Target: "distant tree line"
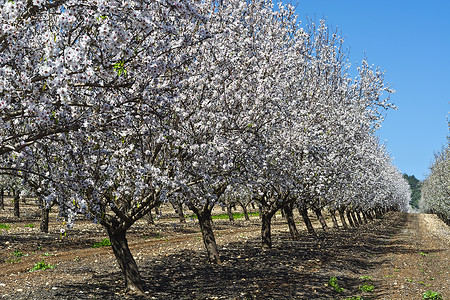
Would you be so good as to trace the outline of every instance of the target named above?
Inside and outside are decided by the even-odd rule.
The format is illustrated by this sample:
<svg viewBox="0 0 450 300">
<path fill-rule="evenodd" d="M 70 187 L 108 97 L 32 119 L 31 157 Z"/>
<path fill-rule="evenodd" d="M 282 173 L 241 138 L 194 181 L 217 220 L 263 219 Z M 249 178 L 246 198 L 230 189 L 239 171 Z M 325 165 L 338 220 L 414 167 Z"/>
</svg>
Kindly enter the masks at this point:
<svg viewBox="0 0 450 300">
<path fill-rule="evenodd" d="M 414 209 L 419 209 L 419 202 L 421 197 L 421 193 L 422 183 L 413 175 L 409 175 L 405 173 L 403 175 L 404 178 L 408 183 L 410 187 L 411 191 L 411 195 L 410 206 Z"/>
</svg>

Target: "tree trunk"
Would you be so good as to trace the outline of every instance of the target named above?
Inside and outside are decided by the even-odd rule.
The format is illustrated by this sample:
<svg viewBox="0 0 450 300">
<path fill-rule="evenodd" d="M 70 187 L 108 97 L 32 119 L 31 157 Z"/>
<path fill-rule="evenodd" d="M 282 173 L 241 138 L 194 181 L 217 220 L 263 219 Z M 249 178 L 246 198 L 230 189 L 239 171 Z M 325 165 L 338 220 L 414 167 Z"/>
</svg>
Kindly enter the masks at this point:
<svg viewBox="0 0 450 300">
<path fill-rule="evenodd" d="M 148 224 L 156 225 L 155 224 L 154 219 L 152 214 L 151 210 L 151 208 L 145 217 L 147 220 Z"/>
<path fill-rule="evenodd" d="M 361 218 L 361 217 L 358 211 L 355 211 L 354 214 L 354 216 L 355 214 L 358 220 L 358 222 L 361 226 L 362 225 L 364 224 L 362 219 Z"/>
<path fill-rule="evenodd" d="M 229 219 L 230 222 L 234 222 L 234 217 L 232 211 L 232 205 L 230 202 L 227 206 L 227 212 Z"/>
<path fill-rule="evenodd" d="M 307 208 L 305 207 L 298 207 L 299 213 L 300 213 L 307 228 L 308 232 L 308 233 L 313 234 L 315 233 L 314 228 L 312 225 L 312 224 L 308 215 Z"/>
<path fill-rule="evenodd" d="M 247 209 L 246 205 L 242 204 L 241 205 L 242 209 L 244 214 L 245 220 L 248 221 L 250 220 Z"/>
<path fill-rule="evenodd" d="M 262 208 L 259 204 L 258 206 L 259 214 L 259 219 L 262 220 L 262 216 L 263 212 L 262 213 Z"/>
<path fill-rule="evenodd" d="M 376 216 L 377 219 L 381 219 L 383 214 L 382 215 L 382 210 L 380 208 L 376 208 L 375 210 Z"/>
<path fill-rule="evenodd" d="M 44 233 L 48 233 L 49 217 L 50 206 L 48 208 L 44 200 L 40 197 L 39 196 L 39 201 L 41 209 L 41 214 L 40 231 Z"/>
<path fill-rule="evenodd" d="M 339 229 L 339 226 L 337 221 L 336 214 L 335 215 L 336 211 L 334 210 L 330 210 L 331 218 L 332 218 L 333 226 L 335 229 Z"/>
<path fill-rule="evenodd" d="M 0 192 L 0 207 L 3 211 L 4 209 L 4 187 L 1 187 Z"/>
<path fill-rule="evenodd" d="M 370 212 L 371 211 L 367 211 L 362 213 L 367 217 L 368 220 L 373 221 L 373 218 Z"/>
<path fill-rule="evenodd" d="M 14 216 L 18 218 L 20 218 L 20 197 L 18 192 L 16 193 L 14 193 L 14 200 L 13 198 L 14 206 Z"/>
<path fill-rule="evenodd" d="M 161 210 L 159 209 L 160 207 L 160 205 L 156 205 L 154 209 L 155 209 L 155 215 L 154 220 L 158 221 L 161 218 L 162 214 Z"/>
<path fill-rule="evenodd" d="M 368 220 L 366 216 L 365 212 L 362 211 L 358 212 L 362 215 L 364 223 L 367 224 L 368 222 Z"/>
<path fill-rule="evenodd" d="M 326 231 L 328 227 L 326 223 L 325 219 L 322 214 L 321 211 L 321 209 L 314 209 L 314 211 L 324 231 Z"/>
<path fill-rule="evenodd" d="M 274 215 L 274 213 L 268 212 L 264 212 L 261 214 L 262 224 L 261 230 L 262 244 L 262 248 L 265 249 L 271 249 L 272 247 L 271 232 L 271 220 Z"/>
<path fill-rule="evenodd" d="M 283 210 L 284 212 L 285 217 L 287 221 L 289 229 L 289 231 L 293 240 L 298 240 L 300 236 L 296 227 L 296 226 L 293 213 L 293 209 L 291 205 L 286 205 Z"/>
<path fill-rule="evenodd" d="M 114 254 L 121 270 L 124 278 L 126 289 L 135 293 L 140 294 L 144 294 L 143 289 L 143 282 L 141 277 L 139 273 L 137 265 L 130 251 L 126 237 L 126 230 L 113 228 L 111 225 L 106 227 Z"/>
<path fill-rule="evenodd" d="M 212 226 L 211 211 L 212 210 L 206 209 L 202 211 L 197 211 L 199 210 L 194 211 L 198 218 L 201 229 L 204 244 L 207 251 L 208 259 L 210 263 L 216 264 L 220 264 L 221 262 L 213 230 Z"/>
<path fill-rule="evenodd" d="M 352 217 L 351 216 L 351 211 L 349 210 L 347 210 L 347 218 L 351 227 L 356 227 L 356 225 L 353 221 Z"/>
<path fill-rule="evenodd" d="M 339 214 L 342 225 L 345 228 L 343 229 L 347 229 L 349 228 L 348 225 L 345 220 L 344 211 L 343 209 L 339 209 L 338 212 L 339 210 Z"/>
<path fill-rule="evenodd" d="M 351 210 L 350 215 L 352 218 L 353 222 L 356 228 L 357 227 L 360 225 L 355 215 L 354 211 L 352 211 Z"/>
<path fill-rule="evenodd" d="M 176 210 L 179 218 L 179 222 L 182 223 L 186 223 L 186 221 L 183 210 L 183 204 L 181 202 L 177 202 L 177 205 Z"/>
<path fill-rule="evenodd" d="M 356 218 L 354 214 L 353 215 L 353 211 L 350 211 L 349 213 L 350 219 L 351 217 L 354 226 L 357 227 L 358 227 L 359 223 L 358 225 L 358 220 L 356 220 Z"/>
</svg>

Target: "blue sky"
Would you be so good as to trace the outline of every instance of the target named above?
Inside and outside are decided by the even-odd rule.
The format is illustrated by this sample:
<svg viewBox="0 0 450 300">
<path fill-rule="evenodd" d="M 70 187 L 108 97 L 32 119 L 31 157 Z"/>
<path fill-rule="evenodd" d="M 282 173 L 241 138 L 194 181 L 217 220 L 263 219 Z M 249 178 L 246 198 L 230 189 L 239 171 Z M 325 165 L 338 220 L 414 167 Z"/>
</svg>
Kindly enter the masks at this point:
<svg viewBox="0 0 450 300">
<path fill-rule="evenodd" d="M 297 7 L 300 20 L 305 20 L 306 16 L 318 20 L 325 17 L 328 24 L 341 30 L 345 40 L 345 44 L 350 50 L 349 60 L 353 68 L 366 55 L 370 64 L 377 66 L 386 71 L 386 79 L 397 92 L 391 96 L 391 100 L 398 108 L 397 112 L 390 110 L 379 134 L 381 141 L 386 143 L 394 163 L 403 173 L 414 175 L 421 180 L 425 178 L 435 153 L 445 144 L 448 133 L 447 116 L 450 110 L 450 0 L 440 0 L 419 1 L 411 0 L 379 0 L 375 1 L 359 0 L 284 0 L 283 3 L 290 3 Z"/>
</svg>

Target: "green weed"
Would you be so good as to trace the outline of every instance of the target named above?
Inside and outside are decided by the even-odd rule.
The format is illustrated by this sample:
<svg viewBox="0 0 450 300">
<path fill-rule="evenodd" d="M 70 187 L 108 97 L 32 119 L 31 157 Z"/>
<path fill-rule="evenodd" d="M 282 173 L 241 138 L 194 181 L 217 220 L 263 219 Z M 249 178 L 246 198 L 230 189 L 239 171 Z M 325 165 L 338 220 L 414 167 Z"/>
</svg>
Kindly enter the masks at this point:
<svg viewBox="0 0 450 300">
<path fill-rule="evenodd" d="M 111 244 L 109 239 L 106 238 L 104 239 L 99 242 L 94 243 L 92 246 L 92 248 L 97 248 L 106 246 L 110 246 Z"/>
<path fill-rule="evenodd" d="M 366 280 L 370 281 L 372 278 L 372 276 L 361 276 L 360 279 Z"/>
<path fill-rule="evenodd" d="M 423 295 L 423 299 L 432 300 L 442 300 L 443 298 L 441 294 L 437 292 L 434 292 L 430 290 L 428 291 L 426 291 Z"/>
<path fill-rule="evenodd" d="M 46 263 L 45 262 L 43 258 L 42 261 L 38 263 L 35 264 L 33 268 L 29 270 L 30 272 L 34 271 L 39 270 L 54 269 L 55 267 L 56 266 Z"/>
<path fill-rule="evenodd" d="M 361 286 L 360 285 L 359 290 L 360 290 L 364 292 L 373 292 L 375 287 L 373 285 L 369 285 L 365 284 Z"/>
<path fill-rule="evenodd" d="M 14 250 L 14 251 L 13 255 L 17 257 L 21 257 L 25 255 L 25 254 L 18 249 Z"/>
<path fill-rule="evenodd" d="M 35 226 L 35 225 L 31 223 L 31 224 L 24 225 L 24 227 L 34 228 Z"/>
<path fill-rule="evenodd" d="M 418 284 L 421 284 L 425 286 L 432 286 L 429 284 L 424 283 L 426 282 L 421 281 L 419 281 Z"/>
<path fill-rule="evenodd" d="M 0 229 L 10 229 L 10 225 L 8 224 L 6 224 L 0 223 Z"/>
<path fill-rule="evenodd" d="M 337 278 L 334 275 L 332 278 L 331 276 L 328 282 L 328 285 L 332 287 L 333 287 L 334 291 L 338 293 L 340 293 L 345 290 L 343 288 L 339 286 Z"/>
</svg>

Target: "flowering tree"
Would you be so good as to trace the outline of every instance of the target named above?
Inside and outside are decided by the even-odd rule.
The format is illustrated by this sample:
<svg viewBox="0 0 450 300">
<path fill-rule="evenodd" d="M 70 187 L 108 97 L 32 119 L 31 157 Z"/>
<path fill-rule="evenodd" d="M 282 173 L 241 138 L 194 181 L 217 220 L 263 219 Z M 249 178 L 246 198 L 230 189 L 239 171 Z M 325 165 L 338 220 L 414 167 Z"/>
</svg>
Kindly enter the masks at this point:
<svg viewBox="0 0 450 300">
<path fill-rule="evenodd" d="M 292 7 L 280 5 L 275 9 L 269 1 L 209 0 L 193 4 L 188 1 L 49 0 L 17 1 L 0 0 L 2 7 L 0 37 L 0 152 L 2 173 L 21 175 L 30 189 L 43 200 L 43 208 L 55 203 L 70 227 L 79 213 L 105 226 L 128 289 L 142 293 L 142 280 L 127 243 L 126 232 L 138 220 L 164 201 L 186 205 L 197 215 L 210 262 L 221 263 L 210 220 L 213 206 L 224 203 L 223 194 L 242 189 L 261 206 L 263 248 L 272 246 L 270 231 L 271 217 L 282 208 L 290 215 L 294 206 L 314 208 L 319 217 L 323 208 L 355 210 L 376 207 L 403 209 L 404 188 L 386 156 L 373 138 L 373 131 L 379 127 L 383 116 L 381 111 L 392 106 L 381 95 L 389 90 L 380 71 L 363 62 L 357 79 L 350 79 L 340 36 L 330 32 L 324 21 L 305 30 L 299 27 Z"/>
<path fill-rule="evenodd" d="M 430 173 L 425 180 L 422 187 L 422 197 L 420 203 L 420 209 L 427 213 L 436 213 L 442 220 L 448 224 L 450 224 L 450 144 L 446 143 L 448 145 L 435 155 L 435 159 L 430 168 Z"/>
<path fill-rule="evenodd" d="M 76 213 L 82 212 L 89 218 L 105 226 L 109 234 L 114 252 L 124 275 L 127 289 L 143 291 L 136 264 L 129 251 L 125 236 L 126 230 L 155 205 L 171 186 L 170 171 L 164 137 L 170 135 L 170 129 L 166 126 L 171 104 L 186 59 L 181 50 L 205 37 L 189 25 L 203 20 L 191 3 L 172 1 L 135 1 L 131 2 L 95 0 L 77 1 L 18 1 L 1 1 L 0 66 L 0 124 L 2 131 L 0 138 L 0 154 L 10 154 L 17 161 L 10 165 L 3 165 L 3 169 L 24 171 L 47 180 L 46 202 L 58 201 L 62 213 L 72 222 Z M 33 151 L 41 145 L 50 149 L 54 167 L 50 173 L 40 174 L 31 162 L 44 161 L 41 151 Z"/>
<path fill-rule="evenodd" d="M 276 123 L 278 119 L 273 111 L 279 111 L 272 99 L 278 91 L 277 78 L 284 74 L 282 55 L 289 51 L 288 43 L 293 43 L 288 36 L 295 26 L 292 17 L 292 10 L 284 10 L 282 5 L 279 12 L 274 11 L 271 3 L 264 1 L 255 1 L 248 3 L 240 1 L 223 1 L 219 4 L 206 1 L 202 8 L 203 14 L 208 16 L 208 21 L 201 28 L 212 35 L 188 55 L 196 57 L 189 66 L 190 75 L 182 82 L 183 87 L 178 100 L 176 126 L 181 135 L 180 171 L 189 182 L 183 189 L 187 206 L 198 216 L 210 262 L 220 262 L 211 225 L 211 211 L 216 204 L 222 202 L 221 196 L 229 185 L 248 180 L 242 173 L 247 173 L 251 164 L 248 160 L 260 160 L 254 147 L 259 147 L 262 136 L 271 129 L 270 124 Z"/>
</svg>

